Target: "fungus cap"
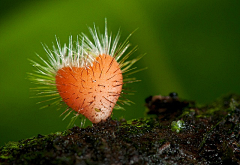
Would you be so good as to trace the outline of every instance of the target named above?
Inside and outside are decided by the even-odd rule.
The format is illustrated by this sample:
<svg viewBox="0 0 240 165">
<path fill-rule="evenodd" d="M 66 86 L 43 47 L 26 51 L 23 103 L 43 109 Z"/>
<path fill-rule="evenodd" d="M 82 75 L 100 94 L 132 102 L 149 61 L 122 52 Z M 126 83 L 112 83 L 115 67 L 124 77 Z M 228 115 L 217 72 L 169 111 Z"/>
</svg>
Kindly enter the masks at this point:
<svg viewBox="0 0 240 165">
<path fill-rule="evenodd" d="M 30 60 L 35 68 L 34 73 L 29 73 L 30 80 L 39 85 L 35 89 L 40 97 L 49 97 L 45 102 L 52 102 L 49 104 L 58 104 L 63 102 L 68 107 L 62 114 L 66 114 L 65 118 L 75 111 L 75 115 L 72 119 L 71 124 L 82 114 L 92 122 L 97 123 L 103 120 L 104 121 L 111 116 L 114 107 L 117 103 L 117 101 L 122 104 L 129 103 L 129 99 L 118 99 L 126 92 L 124 92 L 123 84 L 136 82 L 135 78 L 129 78 L 128 76 L 137 71 L 136 68 L 131 68 L 133 64 L 139 60 L 141 56 L 131 60 L 128 60 L 129 56 L 136 50 L 136 47 L 126 53 L 126 51 L 130 45 L 128 40 L 131 35 L 131 33 L 123 43 L 119 44 L 120 34 L 119 30 L 114 40 L 108 33 L 107 27 L 107 23 L 105 20 L 105 34 L 99 34 L 94 24 L 94 28 L 89 28 L 92 38 L 92 40 L 87 37 L 84 33 L 78 36 L 76 42 L 72 42 L 72 36 L 69 37 L 69 44 L 62 47 L 58 39 L 56 37 L 57 46 L 53 45 L 52 51 L 44 44 L 44 48 L 48 56 L 48 60 L 44 60 L 41 56 L 37 55 L 41 59 L 40 63 Z"/>
</svg>

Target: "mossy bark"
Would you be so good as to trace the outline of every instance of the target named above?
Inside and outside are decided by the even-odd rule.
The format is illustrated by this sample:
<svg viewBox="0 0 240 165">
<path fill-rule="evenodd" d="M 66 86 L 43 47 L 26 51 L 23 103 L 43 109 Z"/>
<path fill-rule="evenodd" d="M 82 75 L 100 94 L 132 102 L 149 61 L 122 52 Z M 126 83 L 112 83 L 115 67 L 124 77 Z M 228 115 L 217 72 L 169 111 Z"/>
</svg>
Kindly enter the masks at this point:
<svg viewBox="0 0 240 165">
<path fill-rule="evenodd" d="M 202 106 L 195 106 L 194 102 L 184 101 L 171 97 L 155 97 L 155 100 L 151 98 L 146 99 L 146 105 L 149 109 L 149 113 L 154 115 L 150 117 L 128 121 L 122 119 L 118 121 L 110 119 L 104 122 L 85 128 L 80 128 L 76 126 L 64 132 L 60 132 L 47 135 L 39 135 L 35 137 L 15 142 L 11 142 L 0 148 L 0 162 L 3 164 L 77 164 L 81 165 L 88 164 L 186 164 L 223 164 L 227 163 L 236 164 L 240 164 L 240 112 L 239 108 L 240 96 L 231 94 L 218 99 L 214 102 L 208 105 Z"/>
</svg>

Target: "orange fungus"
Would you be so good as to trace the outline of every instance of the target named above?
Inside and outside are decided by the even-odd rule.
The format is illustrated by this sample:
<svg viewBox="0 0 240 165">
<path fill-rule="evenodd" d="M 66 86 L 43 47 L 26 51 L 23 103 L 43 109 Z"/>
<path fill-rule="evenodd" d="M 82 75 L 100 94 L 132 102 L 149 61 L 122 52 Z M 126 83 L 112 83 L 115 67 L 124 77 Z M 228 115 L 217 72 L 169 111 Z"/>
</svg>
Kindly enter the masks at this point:
<svg viewBox="0 0 240 165">
<path fill-rule="evenodd" d="M 122 90 L 123 80 L 122 73 L 118 63 L 114 58 L 109 55 L 104 54 L 97 57 L 95 62 L 93 62 L 92 66 L 86 67 L 64 67 L 58 70 L 56 77 L 56 84 L 60 95 L 65 103 L 71 108 L 75 111 L 82 114 L 88 118 L 92 123 L 97 123 L 102 120 L 106 120 L 111 114 L 114 107 L 120 95 Z"/>
<path fill-rule="evenodd" d="M 62 114 L 66 114 L 65 118 L 73 112 L 75 112 L 70 124 L 73 124 L 75 120 L 83 115 L 93 123 L 98 123 L 105 120 L 111 116 L 114 106 L 117 108 L 121 108 L 117 103 L 117 101 L 122 104 L 129 104 L 130 101 L 122 96 L 123 94 L 127 94 L 123 88 L 123 84 L 131 83 L 137 81 L 134 77 L 127 77 L 137 71 L 130 67 L 142 57 L 128 59 L 132 53 L 136 50 L 136 47 L 126 53 L 126 51 L 130 46 L 128 39 L 131 35 L 123 42 L 119 44 L 120 32 L 114 37 L 107 30 L 107 23 L 105 20 L 105 31 L 102 35 L 94 25 L 94 28 L 88 28 L 91 34 L 91 38 L 82 33 L 78 36 L 76 41 L 72 41 L 72 36 L 69 37 L 69 43 L 62 46 L 57 38 L 56 39 L 57 46 L 53 45 L 53 49 L 49 49 L 45 44 L 44 48 L 48 56 L 48 60 L 45 60 L 40 56 L 41 63 L 30 60 L 35 68 L 34 73 L 30 73 L 30 79 L 38 85 L 35 89 L 37 92 L 39 97 L 46 97 L 47 99 L 43 101 L 44 103 L 49 102 L 45 107 L 52 105 L 57 105 L 63 103 L 67 105 L 67 109 Z M 118 100 L 120 96 L 122 99 Z"/>
</svg>

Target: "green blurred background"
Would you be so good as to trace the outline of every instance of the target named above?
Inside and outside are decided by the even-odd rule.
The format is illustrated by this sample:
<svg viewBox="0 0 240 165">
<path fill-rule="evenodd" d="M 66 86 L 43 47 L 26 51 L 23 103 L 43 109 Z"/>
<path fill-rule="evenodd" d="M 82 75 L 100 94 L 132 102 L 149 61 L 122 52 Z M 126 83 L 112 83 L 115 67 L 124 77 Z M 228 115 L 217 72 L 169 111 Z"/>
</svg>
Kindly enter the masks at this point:
<svg viewBox="0 0 240 165">
<path fill-rule="evenodd" d="M 136 64 L 138 68 L 149 67 L 144 71 L 134 75 L 143 82 L 132 84 L 131 88 L 137 91 L 135 95 L 127 97 L 137 104 L 125 107 L 126 111 L 114 111 L 114 118 L 124 117 L 128 119 L 143 117 L 145 109 L 143 100 L 150 95 L 155 95 L 159 94 L 166 95 L 173 91 L 178 93 L 181 98 L 195 100 L 200 103 L 207 103 L 219 96 L 231 92 L 240 93 L 239 83 L 240 79 L 240 41 L 240 0 L 234 0 L 183 0 L 179 1 L 171 0 L 157 0 L 153 1 L 139 0 L 123 0 L 117 1 L 107 0 L 101 1 L 97 0 L 81 1 L 32 1 L 28 0 L 22 1 L 5 0 L 0 2 L 0 103 L 0 146 L 9 141 L 15 141 L 40 134 L 45 134 L 65 130 L 70 118 L 63 121 L 59 116 L 63 111 L 56 111 L 56 107 L 51 107 L 39 110 L 42 105 L 36 104 L 39 100 L 30 98 L 33 94 L 28 88 L 36 86 L 27 81 L 27 72 L 31 72 L 33 68 L 27 59 L 38 60 L 36 52 L 46 59 L 46 54 L 43 49 L 41 43 L 46 43 L 50 48 L 55 40 L 55 34 L 63 43 L 67 43 L 69 35 L 73 35 L 73 39 L 82 32 L 89 34 L 87 26 L 93 26 L 93 21 L 103 32 L 104 28 L 104 19 L 107 18 L 109 30 L 116 34 L 120 26 L 122 34 L 121 42 L 133 31 L 138 28 L 130 40 L 133 46 L 138 44 L 138 50 L 134 55 L 147 54 L 144 58 Z"/>
</svg>

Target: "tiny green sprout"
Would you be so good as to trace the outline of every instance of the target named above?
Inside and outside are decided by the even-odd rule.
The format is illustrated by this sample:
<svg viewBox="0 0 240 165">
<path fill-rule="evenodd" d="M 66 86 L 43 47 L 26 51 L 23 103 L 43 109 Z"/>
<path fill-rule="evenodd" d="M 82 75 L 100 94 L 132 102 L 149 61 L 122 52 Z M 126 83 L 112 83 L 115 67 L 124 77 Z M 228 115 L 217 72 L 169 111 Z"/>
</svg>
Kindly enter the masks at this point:
<svg viewBox="0 0 240 165">
<path fill-rule="evenodd" d="M 181 129 L 185 127 L 184 125 L 184 121 L 183 120 L 179 120 L 177 121 L 172 121 L 171 125 L 171 129 L 174 133 L 175 130 L 178 134 L 179 133 Z"/>
</svg>

